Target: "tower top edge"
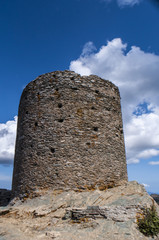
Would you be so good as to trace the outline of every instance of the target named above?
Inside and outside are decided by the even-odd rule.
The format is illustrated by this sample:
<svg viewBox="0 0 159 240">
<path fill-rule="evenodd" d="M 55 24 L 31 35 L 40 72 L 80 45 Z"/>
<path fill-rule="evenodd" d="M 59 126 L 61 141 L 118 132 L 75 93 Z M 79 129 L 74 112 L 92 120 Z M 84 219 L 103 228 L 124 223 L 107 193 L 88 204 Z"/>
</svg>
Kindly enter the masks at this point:
<svg viewBox="0 0 159 240">
<path fill-rule="evenodd" d="M 89 81 L 93 83 L 94 82 L 101 82 L 104 86 L 109 85 L 109 86 L 118 90 L 118 88 L 115 84 L 108 80 L 100 77 L 96 75 L 93 74 L 89 75 L 81 75 L 73 71 L 68 70 L 64 70 L 62 71 L 58 70 L 56 71 L 50 72 L 40 75 L 26 85 L 24 89 L 23 89 L 24 91 L 27 90 L 28 87 L 33 84 L 39 83 L 45 80 L 45 82 L 48 78 L 48 80 L 56 78 L 63 79 L 61 78 L 66 78 L 66 80 L 70 79 L 78 82 L 79 78 L 80 79 L 84 81 L 85 80 Z"/>
</svg>

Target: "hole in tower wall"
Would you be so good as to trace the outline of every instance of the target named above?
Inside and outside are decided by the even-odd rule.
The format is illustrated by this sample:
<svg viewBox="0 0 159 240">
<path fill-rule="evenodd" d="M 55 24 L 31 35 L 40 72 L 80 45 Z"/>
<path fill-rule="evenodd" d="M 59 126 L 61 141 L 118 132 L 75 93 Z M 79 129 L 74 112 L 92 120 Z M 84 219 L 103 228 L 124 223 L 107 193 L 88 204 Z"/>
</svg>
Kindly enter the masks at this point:
<svg viewBox="0 0 159 240">
<path fill-rule="evenodd" d="M 35 127 L 37 127 L 38 126 L 38 122 L 35 122 Z"/>
<path fill-rule="evenodd" d="M 64 120 L 65 119 L 59 119 L 58 122 L 62 123 Z"/>
<path fill-rule="evenodd" d="M 79 89 L 75 87 L 72 87 L 72 90 L 76 90 L 75 91 Z"/>
<path fill-rule="evenodd" d="M 95 107 L 93 106 L 90 108 L 93 110 L 95 110 Z"/>
<path fill-rule="evenodd" d="M 98 95 L 99 91 L 100 90 L 95 90 L 95 94 L 96 92 Z"/>
<path fill-rule="evenodd" d="M 60 102 L 58 105 L 59 108 L 62 108 L 62 104 Z"/>
<path fill-rule="evenodd" d="M 51 153 L 55 153 L 55 149 L 51 147 L 50 149 Z"/>
<path fill-rule="evenodd" d="M 26 111 L 26 114 L 28 114 L 28 111 Z"/>
<path fill-rule="evenodd" d="M 93 129 L 94 131 L 98 131 L 98 127 L 94 127 Z"/>
<path fill-rule="evenodd" d="M 54 90 L 58 91 L 60 89 L 57 88 Z"/>
</svg>

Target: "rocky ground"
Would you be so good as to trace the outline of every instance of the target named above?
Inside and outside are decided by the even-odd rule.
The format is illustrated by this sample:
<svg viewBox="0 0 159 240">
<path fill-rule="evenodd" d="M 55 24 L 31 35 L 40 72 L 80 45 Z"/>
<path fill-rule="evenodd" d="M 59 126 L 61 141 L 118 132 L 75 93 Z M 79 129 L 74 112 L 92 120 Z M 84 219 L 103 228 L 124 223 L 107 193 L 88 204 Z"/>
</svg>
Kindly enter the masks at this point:
<svg viewBox="0 0 159 240">
<path fill-rule="evenodd" d="M 20 200 L 14 199 L 7 207 L 0 207 L 0 240 L 49 240 L 53 239 L 58 240 L 129 240 L 150 240 L 154 238 L 144 236 L 137 228 L 136 220 L 138 215 L 141 213 L 143 208 L 152 206 L 154 200 L 149 196 L 142 185 L 140 185 L 136 182 L 130 182 L 125 185 L 102 191 L 97 190 L 93 191 L 81 192 L 67 191 L 69 192 L 53 191 L 37 192 L 37 196 L 33 198 L 27 198 Z M 159 206 L 155 203 L 158 212 L 159 214 Z"/>
</svg>

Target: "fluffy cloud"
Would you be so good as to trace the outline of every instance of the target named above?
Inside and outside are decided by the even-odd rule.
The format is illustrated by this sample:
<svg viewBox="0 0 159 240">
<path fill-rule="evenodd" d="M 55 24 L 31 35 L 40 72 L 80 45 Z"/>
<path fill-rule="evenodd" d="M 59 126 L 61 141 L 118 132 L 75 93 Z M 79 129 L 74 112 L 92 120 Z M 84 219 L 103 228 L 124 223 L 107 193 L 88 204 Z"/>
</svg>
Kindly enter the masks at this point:
<svg viewBox="0 0 159 240">
<path fill-rule="evenodd" d="M 0 164 L 9 164 L 13 163 L 14 156 L 15 144 L 16 133 L 17 121 L 17 117 L 15 117 L 14 120 L 10 121 L 7 122 L 3 124 L 2 122 L 0 125 Z"/>
<path fill-rule="evenodd" d="M 140 3 L 142 0 L 116 0 L 119 6 L 120 7 L 129 6 L 133 6 Z M 107 3 L 113 2 L 112 1 L 114 0 L 100 0 Z"/>
<path fill-rule="evenodd" d="M 158 127 L 159 117 L 159 105 L 158 107 L 159 97 L 158 93 L 159 85 L 158 77 L 159 75 L 159 56 L 152 53 L 146 53 L 136 46 L 132 46 L 128 52 L 127 49 L 127 44 L 122 43 L 121 39 L 117 38 L 107 42 L 107 44 L 101 47 L 99 51 L 95 51 L 95 46 L 93 49 L 93 43 L 85 45 L 83 53 L 77 60 L 70 62 L 70 69 L 82 75 L 96 74 L 105 79 L 109 79 L 119 87 L 122 100 L 122 110 L 123 114 L 126 148 L 128 163 L 138 163 L 142 159 L 148 158 L 159 155 L 159 131 Z"/>
<path fill-rule="evenodd" d="M 159 161 L 150 161 L 149 164 L 152 165 L 159 165 Z"/>
<path fill-rule="evenodd" d="M 137 116 L 133 115 L 131 120 L 126 123 L 125 126 L 125 133 L 126 149 L 127 153 L 128 163 L 135 163 L 139 162 L 139 159 L 147 159 L 159 155 L 159 130 L 158 126 L 159 118 L 159 114 L 157 110 L 152 113 L 143 114 L 139 116 Z"/>
</svg>

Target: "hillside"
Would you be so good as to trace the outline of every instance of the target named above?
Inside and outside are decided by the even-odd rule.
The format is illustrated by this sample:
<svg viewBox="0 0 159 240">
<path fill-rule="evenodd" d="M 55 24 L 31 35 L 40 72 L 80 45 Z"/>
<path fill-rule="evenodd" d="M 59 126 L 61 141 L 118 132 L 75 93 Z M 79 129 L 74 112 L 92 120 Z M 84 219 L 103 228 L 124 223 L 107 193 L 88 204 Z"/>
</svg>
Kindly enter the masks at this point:
<svg viewBox="0 0 159 240">
<path fill-rule="evenodd" d="M 12 200 L 9 206 L 0 208 L 0 240 L 49 240 L 53 239 L 60 240 L 77 240 L 81 239 L 94 240 L 147 240 L 151 240 L 151 237 L 146 237 L 137 229 L 136 219 L 137 215 L 141 213 L 143 209 L 152 205 L 153 200 L 144 189 L 144 187 L 136 182 L 129 182 L 125 185 L 102 191 L 97 190 L 93 191 L 85 191 L 81 192 L 69 191 L 46 191 L 36 193 L 36 197 L 32 198 L 24 197 L 26 198 L 20 200 L 16 199 Z M 159 206 L 155 203 L 155 204 L 159 213 Z"/>
</svg>

